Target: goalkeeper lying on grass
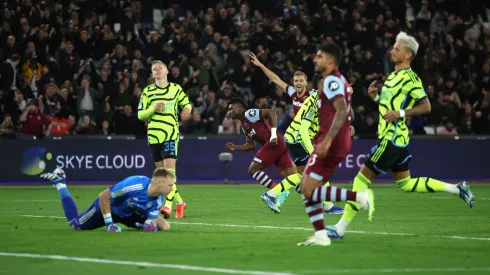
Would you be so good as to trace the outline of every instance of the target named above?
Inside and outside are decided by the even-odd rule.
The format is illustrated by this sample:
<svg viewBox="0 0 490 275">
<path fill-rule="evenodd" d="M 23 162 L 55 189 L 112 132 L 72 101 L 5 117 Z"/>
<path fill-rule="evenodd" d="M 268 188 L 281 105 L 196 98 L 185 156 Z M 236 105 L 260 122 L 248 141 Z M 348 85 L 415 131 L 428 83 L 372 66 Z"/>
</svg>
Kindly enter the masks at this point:
<svg viewBox="0 0 490 275">
<path fill-rule="evenodd" d="M 172 190 L 174 179 L 173 173 L 164 168 L 158 168 L 154 170 L 153 175 L 151 179 L 145 176 L 131 176 L 108 188 L 101 192 L 98 197 L 87 210 L 80 215 L 78 215 L 77 207 L 66 186 L 66 175 L 62 169 L 58 168 L 51 173 L 45 173 L 41 175 L 41 178 L 48 180 L 56 187 L 60 195 L 63 209 L 66 217 L 71 228 L 77 230 L 90 230 L 106 226 L 108 232 L 121 232 L 121 228 L 115 223 L 121 223 L 129 227 L 136 228 L 140 228 L 147 232 L 153 232 L 161 230 L 169 230 L 170 226 L 163 218 L 159 216 L 159 210 L 165 200 L 165 196 Z"/>
</svg>

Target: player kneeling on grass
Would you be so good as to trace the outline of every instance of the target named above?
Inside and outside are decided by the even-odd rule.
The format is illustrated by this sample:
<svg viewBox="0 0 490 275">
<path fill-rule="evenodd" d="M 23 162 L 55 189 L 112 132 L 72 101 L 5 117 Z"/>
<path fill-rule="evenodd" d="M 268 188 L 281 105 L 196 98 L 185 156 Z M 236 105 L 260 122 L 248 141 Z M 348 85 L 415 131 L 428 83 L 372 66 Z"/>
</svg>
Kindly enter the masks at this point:
<svg viewBox="0 0 490 275">
<path fill-rule="evenodd" d="M 174 182 L 174 174 L 165 168 L 158 168 L 154 170 L 153 175 L 151 179 L 145 176 L 134 176 L 128 177 L 120 182 L 102 191 L 92 205 L 79 216 L 77 207 L 66 186 L 66 175 L 62 169 L 58 168 L 51 173 L 45 173 L 41 175 L 41 178 L 48 180 L 56 187 L 60 195 L 63 209 L 66 217 L 71 228 L 77 230 L 90 230 L 100 228 L 105 226 L 108 232 L 121 232 L 121 228 L 115 223 L 121 223 L 129 227 L 142 229 L 146 232 L 152 232 L 171 229 L 169 225 L 163 218 L 159 216 L 159 211 L 165 198 L 172 190 Z"/>
</svg>

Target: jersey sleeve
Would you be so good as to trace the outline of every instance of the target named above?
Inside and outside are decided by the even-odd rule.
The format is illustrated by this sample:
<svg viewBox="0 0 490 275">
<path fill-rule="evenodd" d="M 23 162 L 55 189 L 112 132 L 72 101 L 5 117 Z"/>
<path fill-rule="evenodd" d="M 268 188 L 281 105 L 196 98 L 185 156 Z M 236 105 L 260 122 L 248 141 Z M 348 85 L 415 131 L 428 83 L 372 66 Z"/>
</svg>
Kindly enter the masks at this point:
<svg viewBox="0 0 490 275">
<path fill-rule="evenodd" d="M 186 106 L 190 105 L 190 102 L 188 97 L 180 86 L 180 84 L 178 87 L 177 102 L 180 107 L 180 108 L 184 109 Z"/>
<path fill-rule="evenodd" d="M 146 91 L 146 89 L 144 89 L 143 93 L 141 95 L 140 100 L 138 106 L 138 111 L 143 110 L 149 109 L 148 108 L 148 97 Z"/>
<path fill-rule="evenodd" d="M 144 177 L 135 177 L 133 178 L 129 178 L 119 183 L 114 185 L 109 188 L 111 196 L 111 198 L 118 198 L 130 196 L 134 193 L 139 192 L 144 189 L 144 187 L 143 183 Z"/>
<path fill-rule="evenodd" d="M 296 94 L 296 90 L 293 86 L 287 85 L 286 90 L 287 94 L 291 97 L 295 92 Z"/>
<path fill-rule="evenodd" d="M 324 81 L 323 91 L 325 94 L 328 100 L 333 100 L 335 97 L 340 96 L 345 96 L 345 89 L 343 81 L 338 77 L 337 76 L 329 75 Z"/>
<path fill-rule="evenodd" d="M 316 90 L 314 89 L 313 89 L 309 91 L 309 95 L 311 96 L 315 94 Z"/>
<path fill-rule="evenodd" d="M 165 200 L 164 196 L 160 195 L 156 200 L 156 201 L 148 211 L 147 219 L 157 219 L 159 215 L 159 211 L 160 209 L 163 205 L 163 201 Z"/>
<path fill-rule="evenodd" d="M 412 86 L 409 92 L 409 96 L 411 97 L 417 102 L 421 100 L 427 96 L 422 84 L 423 83 L 419 81 L 418 83 L 414 84 L 413 88 Z"/>
<path fill-rule="evenodd" d="M 253 123 L 254 123 L 260 120 L 260 109 L 250 109 L 245 112 L 245 115 L 246 119 Z"/>
<path fill-rule="evenodd" d="M 313 96 L 311 96 L 307 98 L 303 104 L 302 108 L 306 108 L 305 109 L 302 114 L 302 120 L 307 120 L 311 122 L 312 122 L 314 116 L 316 112 L 316 107 L 315 109 L 316 104 L 315 99 Z"/>
</svg>

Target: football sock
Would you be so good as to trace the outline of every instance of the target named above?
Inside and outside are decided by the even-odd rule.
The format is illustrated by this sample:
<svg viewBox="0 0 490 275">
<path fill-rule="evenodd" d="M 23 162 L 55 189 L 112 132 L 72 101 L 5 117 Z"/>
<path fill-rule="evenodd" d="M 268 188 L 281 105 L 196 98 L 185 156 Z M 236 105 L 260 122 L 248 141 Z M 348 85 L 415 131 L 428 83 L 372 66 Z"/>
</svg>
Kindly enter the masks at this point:
<svg viewBox="0 0 490 275">
<path fill-rule="evenodd" d="M 321 203 L 328 200 L 332 202 L 339 201 L 348 201 L 346 200 L 354 201 L 358 200 L 358 193 L 345 189 L 336 187 L 324 186 L 316 188 L 313 192 L 311 199 L 312 203 Z"/>
<path fill-rule="evenodd" d="M 325 230 L 324 220 L 323 216 L 323 212 L 322 203 L 320 202 L 313 202 L 307 199 L 306 199 L 304 195 L 302 195 L 303 200 L 305 204 L 305 208 L 311 224 L 312 224 L 316 232 L 317 231 Z"/>
<path fill-rule="evenodd" d="M 181 197 L 179 192 L 178 191 L 176 184 L 174 184 L 175 188 L 175 193 L 174 198 L 176 202 L 177 205 L 179 205 L 183 204 L 183 201 Z"/>
<path fill-rule="evenodd" d="M 66 219 L 70 222 L 78 217 L 78 212 L 77 207 L 73 199 L 67 189 L 65 184 L 62 184 L 64 186 L 60 186 L 58 189 L 58 185 L 61 185 L 60 183 L 56 185 L 61 198 L 61 201 L 64 212 Z"/>
<path fill-rule="evenodd" d="M 259 170 L 252 175 L 253 178 L 259 182 L 259 183 L 267 188 L 271 189 L 275 187 L 276 185 L 263 170 Z"/>
<path fill-rule="evenodd" d="M 401 180 L 396 181 L 397 187 L 399 187 L 402 191 L 407 192 L 433 192 L 444 191 L 458 195 L 459 191 L 456 185 L 450 184 L 434 179 L 426 177 L 412 178 L 408 177 Z"/>
<path fill-rule="evenodd" d="M 268 195 L 274 197 L 283 192 L 297 186 L 301 181 L 301 175 L 298 173 L 294 173 L 285 178 L 278 184 L 273 188 L 267 192 Z"/>
<path fill-rule="evenodd" d="M 340 234 L 344 234 L 349 224 L 358 212 L 360 208 L 360 203 L 353 201 L 348 201 L 345 206 L 344 212 L 342 217 L 340 221 L 336 225 L 337 232 Z M 353 187 L 353 191 L 361 191 L 367 189 L 371 182 L 367 177 L 360 173 L 358 173 L 354 180 Z"/>
<path fill-rule="evenodd" d="M 329 201 L 325 201 L 324 203 L 323 201 L 324 209 L 326 210 L 330 210 L 334 205 L 333 203 Z M 327 182 L 323 185 L 326 186 L 330 186 L 330 184 L 331 183 Z"/>
</svg>

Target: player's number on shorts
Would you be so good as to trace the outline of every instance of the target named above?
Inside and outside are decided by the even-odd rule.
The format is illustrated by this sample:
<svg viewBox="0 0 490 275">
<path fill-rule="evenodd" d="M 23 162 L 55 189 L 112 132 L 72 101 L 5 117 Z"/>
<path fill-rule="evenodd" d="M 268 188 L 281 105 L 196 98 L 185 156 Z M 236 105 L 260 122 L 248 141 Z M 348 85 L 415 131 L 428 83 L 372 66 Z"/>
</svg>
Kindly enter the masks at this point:
<svg viewBox="0 0 490 275">
<path fill-rule="evenodd" d="M 171 141 L 173 142 L 167 142 L 165 143 L 165 147 L 164 149 L 166 152 L 171 151 L 171 152 L 175 151 L 175 142 Z"/>
</svg>

